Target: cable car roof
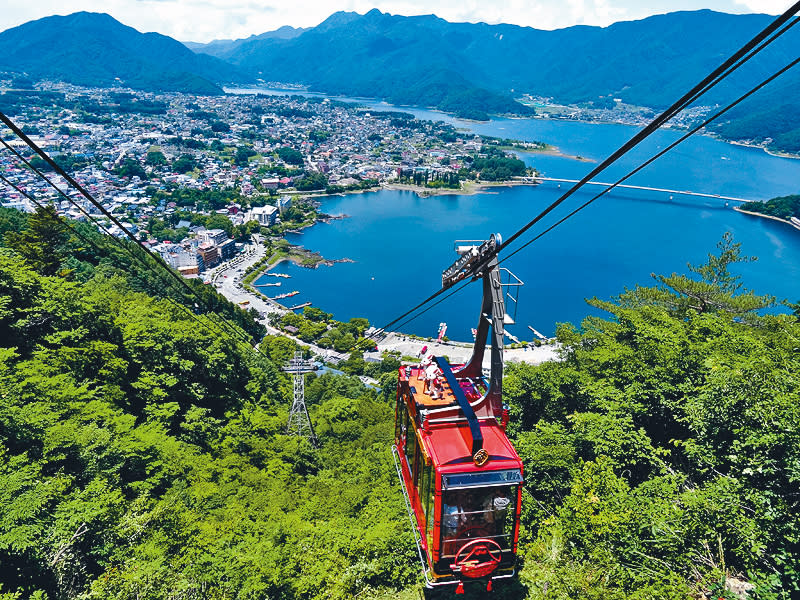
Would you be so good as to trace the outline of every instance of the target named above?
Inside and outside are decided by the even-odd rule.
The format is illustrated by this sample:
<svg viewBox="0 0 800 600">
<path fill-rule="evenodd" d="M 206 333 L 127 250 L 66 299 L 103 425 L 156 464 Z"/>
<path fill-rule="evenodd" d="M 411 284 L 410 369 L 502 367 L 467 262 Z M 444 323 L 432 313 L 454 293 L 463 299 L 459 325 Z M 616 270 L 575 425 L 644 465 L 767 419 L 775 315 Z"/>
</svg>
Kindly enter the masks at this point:
<svg viewBox="0 0 800 600">
<path fill-rule="evenodd" d="M 443 427 L 434 426 L 428 431 L 420 431 L 426 452 L 443 473 L 490 471 L 501 469 L 522 469 L 521 460 L 506 436 L 502 427 L 498 423 L 484 421 L 479 424 L 483 437 L 483 447 L 489 455 L 488 461 L 480 468 L 473 463 L 472 446 L 472 439 L 467 421 Z"/>
</svg>

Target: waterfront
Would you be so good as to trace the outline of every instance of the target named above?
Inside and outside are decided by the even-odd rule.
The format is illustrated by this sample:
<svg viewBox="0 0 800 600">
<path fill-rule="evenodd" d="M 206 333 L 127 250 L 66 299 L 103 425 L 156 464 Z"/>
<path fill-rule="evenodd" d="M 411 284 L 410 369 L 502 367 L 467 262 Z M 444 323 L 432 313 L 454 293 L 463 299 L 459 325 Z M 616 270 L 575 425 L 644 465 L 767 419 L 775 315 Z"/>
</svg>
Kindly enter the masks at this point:
<svg viewBox="0 0 800 600">
<path fill-rule="evenodd" d="M 800 234 L 787 225 L 737 213 L 720 201 L 668 196 L 631 190 L 609 194 L 506 263 L 526 284 L 520 293 L 518 324 L 510 330 L 522 339 L 531 339 L 527 324 L 549 335 L 561 321 L 579 322 L 586 314 L 598 314 L 584 303 L 585 297 L 607 298 L 637 284 L 650 285 L 650 273 L 686 272 L 686 262 L 701 263 L 726 231 L 733 231 L 745 254 L 760 256 L 759 262 L 738 266 L 747 287 L 793 301 L 800 300 Z M 295 303 L 310 302 L 342 319 L 363 315 L 379 326 L 429 295 L 439 284 L 441 271 L 454 260 L 453 240 L 483 238 L 495 230 L 508 236 L 563 192 L 553 183 L 535 187 L 503 188 L 471 196 L 443 196 L 422 199 L 410 192 L 387 191 L 324 199 L 321 210 L 333 214 L 346 213 L 350 218 L 317 225 L 288 240 L 322 253 L 327 259 L 350 258 L 356 262 L 309 270 L 284 263 L 277 271 L 293 275 L 291 289 L 301 290 Z M 731 145 L 706 137 L 694 137 L 632 179 L 630 183 L 755 199 L 798 193 L 800 161 L 771 157 L 761 150 Z M 489 123 L 455 122 L 478 133 L 553 143 L 566 152 L 599 160 L 632 135 L 633 127 L 539 120 L 500 119 Z M 440 321 L 447 321 L 451 338 L 467 339 L 477 320 L 479 285 L 468 288 L 400 329 L 411 333 L 434 335 Z M 579 178 L 594 165 L 559 157 L 525 154 L 525 161 L 551 177 Z M 679 131 L 659 131 L 645 149 L 635 153 L 602 179 L 609 180 L 645 156 L 681 135 Z M 578 193 L 544 227 L 589 198 L 587 193 Z M 423 117 L 431 111 L 401 109 Z"/>
</svg>

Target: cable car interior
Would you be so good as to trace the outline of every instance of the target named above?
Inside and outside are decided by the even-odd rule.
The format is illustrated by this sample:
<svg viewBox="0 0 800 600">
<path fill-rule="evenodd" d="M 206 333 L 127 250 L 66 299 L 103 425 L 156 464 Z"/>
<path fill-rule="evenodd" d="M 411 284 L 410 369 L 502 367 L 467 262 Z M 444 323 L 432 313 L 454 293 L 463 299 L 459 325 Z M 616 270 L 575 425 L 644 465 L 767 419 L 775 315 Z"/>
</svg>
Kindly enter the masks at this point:
<svg viewBox="0 0 800 600">
<path fill-rule="evenodd" d="M 491 592 L 495 580 L 513 577 L 515 573 L 523 476 L 522 462 L 506 435 L 509 413 L 502 400 L 503 342 L 505 324 L 512 322 L 505 310 L 507 287 L 522 285 L 520 280 L 503 285 L 495 250 L 501 242 L 499 235 L 492 235 L 488 241 L 456 246 L 461 257 L 442 274 L 442 285 L 445 289 L 466 278 L 483 280 L 483 297 L 472 358 L 465 364 L 451 365 L 444 357 L 425 354 L 417 366 L 399 367 L 393 454 L 413 529 L 426 588 L 454 585 L 456 593 L 463 593 L 465 581 L 481 582 Z M 489 330 L 492 334 L 489 377 L 484 376 L 483 363 Z"/>
</svg>

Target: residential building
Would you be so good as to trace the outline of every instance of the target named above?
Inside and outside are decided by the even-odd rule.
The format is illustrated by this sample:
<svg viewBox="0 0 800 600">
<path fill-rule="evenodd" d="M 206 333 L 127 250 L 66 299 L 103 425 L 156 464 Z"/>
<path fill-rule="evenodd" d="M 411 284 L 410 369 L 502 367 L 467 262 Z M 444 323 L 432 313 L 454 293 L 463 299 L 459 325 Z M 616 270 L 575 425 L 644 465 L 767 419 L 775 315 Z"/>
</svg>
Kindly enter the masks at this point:
<svg viewBox="0 0 800 600">
<path fill-rule="evenodd" d="M 252 208 L 250 220 L 254 220 L 258 221 L 260 225 L 269 227 L 275 224 L 277 216 L 278 210 L 275 206 L 265 205 L 266 206 Z"/>
</svg>

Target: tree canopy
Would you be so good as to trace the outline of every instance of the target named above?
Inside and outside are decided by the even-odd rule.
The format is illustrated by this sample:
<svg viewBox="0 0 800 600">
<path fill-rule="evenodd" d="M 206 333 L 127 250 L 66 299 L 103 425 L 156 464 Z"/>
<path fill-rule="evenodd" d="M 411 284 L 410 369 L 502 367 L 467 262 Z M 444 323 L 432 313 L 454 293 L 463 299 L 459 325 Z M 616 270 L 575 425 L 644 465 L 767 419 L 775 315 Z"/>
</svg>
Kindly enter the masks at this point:
<svg viewBox="0 0 800 600">
<path fill-rule="evenodd" d="M 297 349 L 289 338 L 265 336 L 249 316 L 203 285 L 205 313 L 199 314 L 126 251 L 81 223 L 68 228 L 49 210 L 30 216 L 0 208 L 0 599 L 176 598 L 414 598 L 419 585 L 417 558 L 391 456 L 396 358 L 377 368 L 384 390 L 367 389 L 355 376 L 307 374 L 306 400 L 321 446 L 285 433 L 292 385 L 280 368 Z M 759 314 L 771 300 L 746 291 L 728 269 L 742 259 L 737 245 L 727 236 L 706 264 L 690 267 L 691 276 L 657 276 L 657 287 L 627 290 L 612 302 L 591 301 L 610 312 L 611 318 L 588 317 L 581 326 L 559 325 L 560 360 L 536 366 L 512 363 L 507 369 L 503 392 L 512 414 L 508 431 L 526 466 L 518 580 L 496 588 L 497 598 L 568 599 L 734 598 L 732 588 L 749 590 L 753 599 L 795 598 L 800 577 L 798 481 L 800 477 L 800 322 L 796 314 Z M 326 312 L 311 307 L 293 321 L 315 339 L 363 335 L 365 318 L 337 324 Z M 218 329 L 223 316 L 260 341 L 259 353 Z"/>
<path fill-rule="evenodd" d="M 134 290 L 121 272 L 96 267 L 80 279 L 65 274 L 43 275 L 18 251 L 0 247 L 0 565 L 0 585 L 15 598 L 101 598 L 232 597 L 350 598 L 365 590 L 402 588 L 414 579 L 414 556 L 387 446 L 393 431 L 393 406 L 354 378 L 308 375 L 310 413 L 324 442 L 321 449 L 285 432 L 292 385 L 277 367 L 294 353 L 294 344 L 285 338 L 265 337 L 259 354 L 215 328 L 220 314 L 192 315 L 172 301 Z M 26 228 L 26 223 L 1 218 L 7 238 L 11 225 Z"/>
</svg>

